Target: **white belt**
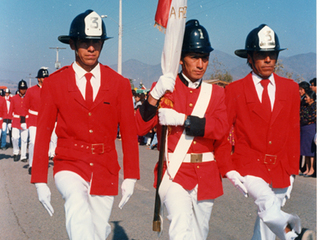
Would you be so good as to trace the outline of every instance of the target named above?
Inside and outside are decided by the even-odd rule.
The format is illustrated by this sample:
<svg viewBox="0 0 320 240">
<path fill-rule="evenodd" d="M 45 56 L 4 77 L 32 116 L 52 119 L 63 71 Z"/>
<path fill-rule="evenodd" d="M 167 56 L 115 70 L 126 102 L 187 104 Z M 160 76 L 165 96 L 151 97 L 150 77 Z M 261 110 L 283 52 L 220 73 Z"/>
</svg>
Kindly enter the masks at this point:
<svg viewBox="0 0 320 240">
<path fill-rule="evenodd" d="M 33 115 L 38 115 L 38 112 L 36 111 L 32 111 L 34 110 L 29 109 L 29 113 Z"/>
<path fill-rule="evenodd" d="M 17 115 L 13 114 L 13 117 L 16 118 L 20 118 L 20 115 Z"/>
<path fill-rule="evenodd" d="M 194 153 L 186 154 L 185 159 L 184 157 L 183 162 L 190 163 L 195 163 L 204 162 L 215 161 L 214 157 L 214 153 L 212 152 L 207 152 L 205 153 Z M 168 153 L 169 155 L 169 161 L 171 156 L 172 158 L 173 153 Z"/>
</svg>

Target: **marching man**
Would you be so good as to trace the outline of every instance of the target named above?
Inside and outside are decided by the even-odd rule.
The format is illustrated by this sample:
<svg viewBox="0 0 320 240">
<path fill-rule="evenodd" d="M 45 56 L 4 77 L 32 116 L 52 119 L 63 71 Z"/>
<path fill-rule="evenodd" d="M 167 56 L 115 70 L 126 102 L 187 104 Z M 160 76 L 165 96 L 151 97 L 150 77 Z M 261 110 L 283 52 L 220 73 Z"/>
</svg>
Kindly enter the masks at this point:
<svg viewBox="0 0 320 240">
<path fill-rule="evenodd" d="M 204 83 L 202 78 L 208 66 L 210 53 L 213 49 L 211 46 L 208 33 L 198 20 L 190 20 L 186 23 L 180 62 L 182 70 L 175 79 L 160 78 L 151 91 L 148 98 L 138 110 L 136 116 L 136 121 L 139 135 L 143 135 L 155 126 L 159 137 L 161 133 L 161 125 L 168 125 L 166 164 L 164 164 L 164 175 L 160 187 L 163 202 L 168 212 L 168 218 L 170 222 L 169 235 L 171 240 L 189 239 L 198 240 L 207 238 L 209 227 L 209 221 L 213 205 L 215 199 L 223 194 L 220 173 L 223 177 L 230 170 L 224 156 L 227 151 L 222 151 L 224 143 L 219 140 L 228 132 L 227 115 L 224 99 L 224 91 L 221 87 Z M 174 168 L 178 168 L 178 172 L 174 173 Z"/>
<path fill-rule="evenodd" d="M 279 52 L 282 51 L 277 34 L 268 26 L 263 24 L 249 32 L 244 49 L 236 50 L 235 54 L 240 57 L 245 58 L 252 71 L 244 78 L 236 81 L 226 86 L 226 99 L 229 123 L 234 126 L 235 147 L 233 155 L 231 156 L 233 165 L 242 176 L 238 178 L 254 201 L 258 209 L 258 214 L 255 225 L 252 240 L 273 240 L 277 237 L 282 240 L 289 240 L 314 239 L 314 232 L 306 229 L 301 229 L 300 218 L 295 215 L 286 213 L 280 209 L 290 197 L 295 174 L 299 173 L 300 142 L 299 131 L 300 127 L 299 118 L 300 101 L 298 84 L 292 80 L 277 76 L 274 72 Z"/>
<path fill-rule="evenodd" d="M 9 88 L 6 88 L 4 92 L 5 92 L 5 94 L 4 98 L 6 102 L 6 112 L 4 113 L 2 126 L 1 145 L 1 149 L 5 149 L 7 148 L 7 144 L 6 140 L 7 136 L 7 133 L 9 133 L 10 144 L 12 142 L 11 137 L 12 117 L 9 112 L 10 110 L 11 95 L 9 94 L 11 93 Z"/>
<path fill-rule="evenodd" d="M 25 107 L 27 110 L 28 114 L 28 118 L 27 125 L 29 133 L 29 145 L 28 149 L 29 155 L 29 166 L 28 171 L 30 175 L 31 173 L 33 159 L 33 155 L 35 139 L 37 126 L 37 119 L 40 103 L 40 94 L 43 82 L 45 78 L 49 77 L 49 73 L 47 69 L 45 68 L 40 68 L 37 75 L 38 84 L 34 86 L 29 88 L 26 94 L 25 99 Z"/>
<path fill-rule="evenodd" d="M 115 147 L 118 125 L 120 125 L 122 139 L 124 180 L 121 187 L 122 191 L 122 198 L 118 207 L 123 207 L 133 193 L 136 180 L 139 179 L 139 160 L 136 128 L 133 124 L 134 116 L 130 82 L 107 66 L 100 64 L 98 60 L 105 40 L 109 39 L 106 32 L 106 28 L 100 16 L 92 10 L 88 10 L 75 17 L 71 24 L 69 34 L 58 37 L 62 43 L 69 44 L 75 55 L 75 61 L 69 66 L 64 67 L 52 74 L 44 82 L 41 95 L 41 103 L 39 112 L 32 170 L 31 181 L 36 186 L 39 199 L 51 216 L 54 211 L 50 203 L 50 191 L 47 185 L 48 163 L 48 151 L 51 134 L 57 118 L 56 133 L 58 138 L 54 163 L 54 177 L 55 183 L 65 202 L 66 229 L 70 239 L 106 239 L 111 231 L 111 227 L 108 223 L 114 200 L 114 196 L 118 194 L 119 172 L 120 168 Z"/>
<path fill-rule="evenodd" d="M 10 109 L 9 113 L 12 117 L 12 134 L 13 154 L 14 162 L 19 161 L 19 140 L 21 136 L 21 152 L 20 159 L 23 163 L 27 161 L 26 152 L 27 154 L 27 147 L 28 131 L 26 123 L 26 119 L 27 111 L 24 105 L 25 95 L 28 89 L 26 81 L 22 80 L 18 83 L 18 93 L 11 98 Z"/>
</svg>

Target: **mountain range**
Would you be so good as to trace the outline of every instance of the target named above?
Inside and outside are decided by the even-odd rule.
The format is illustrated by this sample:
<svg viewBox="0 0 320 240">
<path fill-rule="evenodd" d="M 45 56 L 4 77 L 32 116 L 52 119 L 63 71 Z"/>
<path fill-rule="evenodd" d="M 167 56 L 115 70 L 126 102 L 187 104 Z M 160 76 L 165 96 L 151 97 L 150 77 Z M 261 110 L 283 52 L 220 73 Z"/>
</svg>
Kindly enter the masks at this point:
<svg viewBox="0 0 320 240">
<path fill-rule="evenodd" d="M 283 66 L 280 72 L 276 73 L 287 78 L 288 75 L 297 82 L 308 81 L 315 77 L 316 77 L 316 53 L 309 52 L 311 53 L 300 54 L 288 57 L 279 57 L 278 63 Z M 209 80 L 214 71 L 219 70 L 223 72 L 227 71 L 232 77 L 234 81 L 247 75 L 251 70 L 247 64 L 245 59 L 240 58 L 236 56 L 232 56 L 218 50 L 215 50 L 211 53 L 209 61 L 210 61 L 205 77 L 203 78 Z M 134 86 L 139 88 L 141 81 L 145 87 L 150 88 L 153 82 L 157 81 L 160 76 L 162 75 L 161 64 L 153 65 L 146 64 L 134 59 L 131 59 L 124 62 L 122 66 L 122 75 L 127 78 L 131 79 Z M 109 66 L 113 69 L 117 71 L 117 64 Z"/>
</svg>

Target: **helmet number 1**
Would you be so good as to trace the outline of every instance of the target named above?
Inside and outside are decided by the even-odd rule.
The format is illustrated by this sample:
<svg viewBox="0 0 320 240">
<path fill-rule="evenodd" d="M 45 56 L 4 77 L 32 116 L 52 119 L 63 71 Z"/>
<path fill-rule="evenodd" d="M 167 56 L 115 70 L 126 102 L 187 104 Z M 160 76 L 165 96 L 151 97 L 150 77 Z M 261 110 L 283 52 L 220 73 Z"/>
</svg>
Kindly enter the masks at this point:
<svg viewBox="0 0 320 240">
<path fill-rule="evenodd" d="M 203 34 L 202 29 L 199 28 L 198 30 L 200 34 L 200 39 L 204 39 L 204 38 Z"/>
</svg>

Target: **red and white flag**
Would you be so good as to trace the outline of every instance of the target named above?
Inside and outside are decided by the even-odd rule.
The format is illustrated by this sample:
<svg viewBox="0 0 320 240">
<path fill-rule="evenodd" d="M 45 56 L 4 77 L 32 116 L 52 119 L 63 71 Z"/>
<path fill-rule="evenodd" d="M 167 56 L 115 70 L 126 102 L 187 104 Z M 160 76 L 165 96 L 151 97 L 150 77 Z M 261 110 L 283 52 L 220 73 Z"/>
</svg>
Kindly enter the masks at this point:
<svg viewBox="0 0 320 240">
<path fill-rule="evenodd" d="M 161 28 L 165 29 L 165 38 L 161 61 L 162 72 L 164 76 L 170 77 L 175 79 L 178 72 L 180 58 L 185 27 L 187 7 L 187 0 L 159 0 L 155 18 L 156 25 Z"/>
</svg>

